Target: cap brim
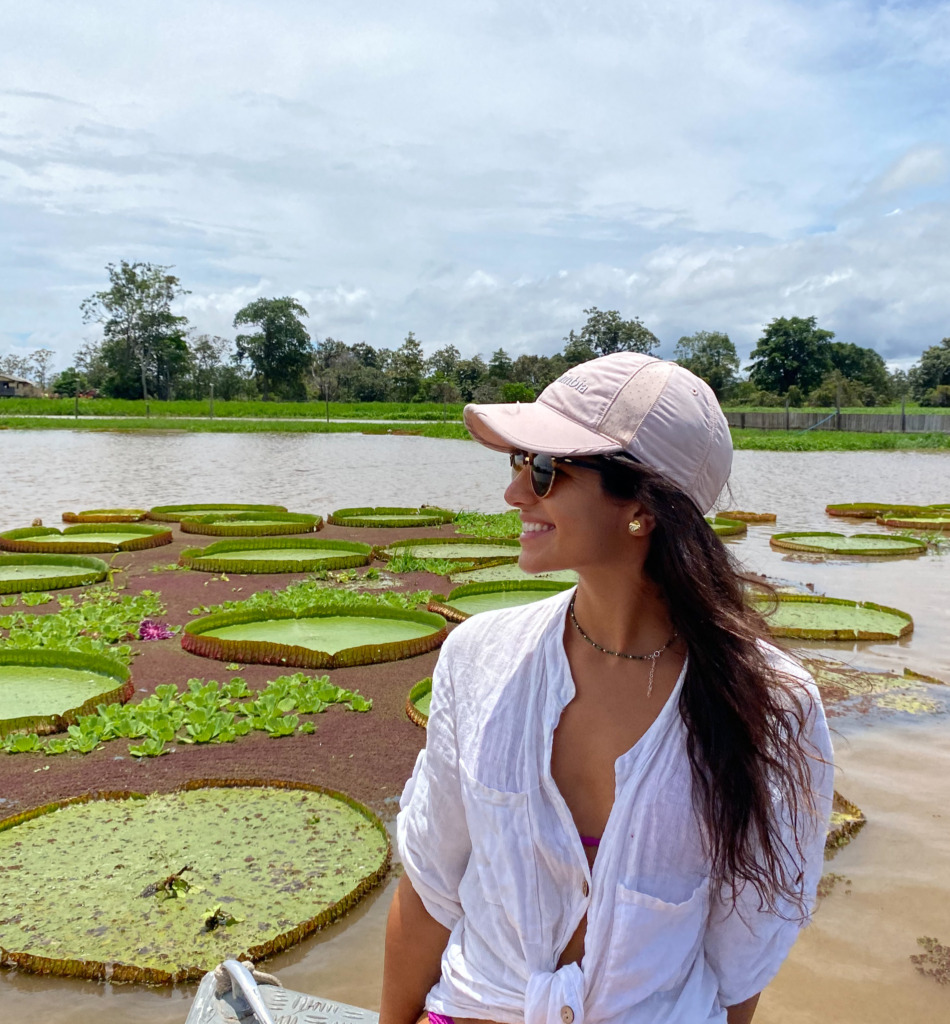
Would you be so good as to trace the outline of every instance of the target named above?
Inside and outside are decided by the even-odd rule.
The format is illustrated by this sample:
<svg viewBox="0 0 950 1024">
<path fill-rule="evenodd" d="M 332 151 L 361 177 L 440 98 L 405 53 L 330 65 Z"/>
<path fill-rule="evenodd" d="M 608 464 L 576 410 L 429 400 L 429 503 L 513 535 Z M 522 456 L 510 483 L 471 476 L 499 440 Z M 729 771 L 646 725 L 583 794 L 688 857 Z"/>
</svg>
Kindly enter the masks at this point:
<svg viewBox="0 0 950 1024">
<path fill-rule="evenodd" d="M 604 454 L 621 451 L 622 447 L 615 440 L 583 426 L 559 413 L 543 402 L 502 404 L 468 404 L 463 411 L 464 424 L 475 440 L 487 447 L 504 452 L 519 451 L 566 456 L 582 456 Z"/>
</svg>

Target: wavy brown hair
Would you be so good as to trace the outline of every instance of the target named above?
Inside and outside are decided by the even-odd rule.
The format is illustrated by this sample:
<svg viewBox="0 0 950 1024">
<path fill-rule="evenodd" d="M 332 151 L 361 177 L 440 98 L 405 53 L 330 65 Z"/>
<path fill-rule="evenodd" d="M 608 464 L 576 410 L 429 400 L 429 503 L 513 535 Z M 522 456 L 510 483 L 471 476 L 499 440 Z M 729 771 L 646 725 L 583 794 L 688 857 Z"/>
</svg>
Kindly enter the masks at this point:
<svg viewBox="0 0 950 1024">
<path fill-rule="evenodd" d="M 781 816 L 791 825 L 793 836 L 815 811 L 810 785 L 809 757 L 819 753 L 803 749 L 802 736 L 810 702 L 800 682 L 773 669 L 760 641 L 769 635 L 764 619 L 745 600 L 745 588 L 750 582 L 690 498 L 659 473 L 622 455 L 596 459 L 606 495 L 618 501 L 639 500 L 656 518 L 644 571 L 662 591 L 673 625 L 688 646 L 688 664 L 678 706 L 688 733 L 687 747 L 693 781 L 694 805 L 704 829 L 713 885 L 732 887 L 733 899 L 747 883 L 755 887 L 762 907 L 778 912 L 784 902 L 804 915 L 801 848 L 790 849 L 783 837 Z"/>
</svg>

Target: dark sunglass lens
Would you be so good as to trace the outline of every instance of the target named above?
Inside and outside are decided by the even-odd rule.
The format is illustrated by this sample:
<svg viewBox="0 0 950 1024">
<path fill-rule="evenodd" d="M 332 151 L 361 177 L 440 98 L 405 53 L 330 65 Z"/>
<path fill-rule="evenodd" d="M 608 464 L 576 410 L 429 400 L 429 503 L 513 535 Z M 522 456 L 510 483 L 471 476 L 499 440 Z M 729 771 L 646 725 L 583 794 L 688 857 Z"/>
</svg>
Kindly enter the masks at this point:
<svg viewBox="0 0 950 1024">
<path fill-rule="evenodd" d="M 546 497 L 553 485 L 555 469 L 553 459 L 548 455 L 536 454 L 533 459 L 531 465 L 531 479 L 533 490 L 538 497 Z"/>
<path fill-rule="evenodd" d="M 525 453 L 519 452 L 515 452 L 510 454 L 511 477 L 513 481 L 524 468 L 526 461 Z"/>
</svg>

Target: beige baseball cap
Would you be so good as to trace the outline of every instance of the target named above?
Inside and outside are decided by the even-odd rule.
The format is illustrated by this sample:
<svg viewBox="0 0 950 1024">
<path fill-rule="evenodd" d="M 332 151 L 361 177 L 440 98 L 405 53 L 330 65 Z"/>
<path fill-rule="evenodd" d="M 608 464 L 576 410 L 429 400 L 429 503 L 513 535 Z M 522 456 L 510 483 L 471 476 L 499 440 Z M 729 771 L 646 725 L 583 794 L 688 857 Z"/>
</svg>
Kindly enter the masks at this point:
<svg viewBox="0 0 950 1024">
<path fill-rule="evenodd" d="M 703 513 L 711 509 L 730 476 L 733 448 L 728 424 L 712 389 L 702 379 L 675 363 L 638 353 L 622 352 L 597 358 L 574 367 L 544 389 L 535 403 L 468 404 L 463 411 L 464 423 L 476 441 L 497 451 L 521 451 L 569 457 L 625 453 L 663 474 L 689 496 Z"/>
</svg>

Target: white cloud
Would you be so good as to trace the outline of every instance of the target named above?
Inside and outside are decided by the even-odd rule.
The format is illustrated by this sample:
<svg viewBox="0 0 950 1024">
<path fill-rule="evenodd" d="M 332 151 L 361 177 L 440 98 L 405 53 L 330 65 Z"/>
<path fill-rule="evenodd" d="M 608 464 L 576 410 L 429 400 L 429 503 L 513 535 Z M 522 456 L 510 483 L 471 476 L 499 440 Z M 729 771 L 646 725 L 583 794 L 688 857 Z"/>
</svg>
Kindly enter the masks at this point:
<svg viewBox="0 0 950 1024">
<path fill-rule="evenodd" d="M 7 244 L 0 254 L 0 351 L 49 337 L 66 362 L 85 334 L 77 313 L 80 300 L 105 284 L 104 263 L 124 258 L 172 265 L 191 292 L 182 307 L 199 331 L 229 335 L 235 311 L 258 294 L 295 295 L 311 312 L 311 334 L 395 347 L 411 328 L 429 348 L 451 341 L 464 351 L 552 351 L 590 304 L 641 315 L 671 348 L 679 334 L 702 328 L 727 330 L 746 348 L 769 318 L 798 311 L 892 358 L 906 358 L 947 332 L 945 230 L 950 224 L 946 139 L 950 5 L 875 4 L 868 0 L 739 0 L 726 9 L 685 0 L 662 7 L 644 0 L 466 5 L 410 0 L 392 9 L 362 0 L 341 6 L 284 0 L 265 9 L 249 0 L 174 0 L 72 7 L 36 0 L 8 12 L 0 52 L 0 218 Z"/>
</svg>

